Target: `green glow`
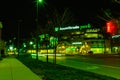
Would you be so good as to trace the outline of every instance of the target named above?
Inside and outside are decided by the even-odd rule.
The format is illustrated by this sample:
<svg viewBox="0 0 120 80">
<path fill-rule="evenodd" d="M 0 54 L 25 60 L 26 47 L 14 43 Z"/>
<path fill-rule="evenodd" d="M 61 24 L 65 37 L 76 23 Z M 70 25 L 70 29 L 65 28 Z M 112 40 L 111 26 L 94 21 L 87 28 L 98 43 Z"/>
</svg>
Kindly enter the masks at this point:
<svg viewBox="0 0 120 80">
<path fill-rule="evenodd" d="M 42 0 L 37 0 L 41 3 L 44 1 Z"/>
<path fill-rule="evenodd" d="M 58 32 L 59 28 L 57 27 L 55 27 L 55 32 Z"/>
<path fill-rule="evenodd" d="M 75 29 L 79 29 L 79 26 L 69 26 L 67 27 L 60 27 L 60 30 L 70 30 Z"/>
<path fill-rule="evenodd" d="M 98 34 L 97 33 L 91 34 L 93 33 L 87 33 L 85 34 L 86 38 L 98 38 Z"/>
<path fill-rule="evenodd" d="M 112 36 L 112 38 L 119 38 L 120 36 L 120 35 L 116 35 Z"/>
<path fill-rule="evenodd" d="M 50 37 L 50 44 L 52 47 L 56 45 L 57 43 L 58 45 L 58 38 L 52 37 Z"/>
<path fill-rule="evenodd" d="M 43 8 L 46 3 L 45 0 L 37 0 L 37 5 L 39 6 L 43 6 Z"/>
<path fill-rule="evenodd" d="M 12 50 L 13 50 L 13 46 L 10 46 L 9 49 Z"/>
<path fill-rule="evenodd" d="M 74 42 L 71 44 L 82 44 L 82 42 Z"/>
<path fill-rule="evenodd" d="M 66 47 L 66 51 L 75 51 L 77 49 L 73 47 L 74 48 L 69 48 L 71 47 L 67 48 Z"/>
<path fill-rule="evenodd" d="M 104 48 L 91 48 L 91 50 L 94 51 L 92 52 L 97 54 L 98 53 L 104 53 Z"/>
<path fill-rule="evenodd" d="M 96 32 L 100 31 L 100 29 L 87 29 L 86 32 Z"/>
<path fill-rule="evenodd" d="M 50 42 L 58 42 L 58 38 L 52 37 L 50 37 Z"/>
<path fill-rule="evenodd" d="M 30 41 L 30 45 L 34 44 L 32 43 L 34 42 Z"/>
<path fill-rule="evenodd" d="M 48 52 L 49 53 L 53 53 L 54 51 L 54 49 L 42 49 L 38 51 L 39 54 L 43 53 L 46 54 Z M 32 49 L 28 50 L 27 49 L 27 53 L 36 53 L 36 50 L 30 50 Z M 35 55 L 37 54 L 32 54 Z"/>
<path fill-rule="evenodd" d="M 25 43 L 23 46 L 24 47 L 26 47 Z"/>
<path fill-rule="evenodd" d="M 46 37 L 49 37 L 49 34 L 45 34 Z"/>
<path fill-rule="evenodd" d="M 2 25 L 2 22 L 0 22 L 0 30 L 3 26 Z"/>
<path fill-rule="evenodd" d="M 56 32 L 60 30 L 61 31 L 66 30 L 70 30 L 81 29 L 79 30 L 87 28 L 91 28 L 91 25 L 89 24 L 81 26 L 79 26 L 75 25 L 77 26 L 71 26 L 63 27 L 57 28 L 59 27 L 55 27 L 55 30 Z"/>
<path fill-rule="evenodd" d="M 75 34 L 81 34 L 83 32 L 75 32 Z"/>
<path fill-rule="evenodd" d="M 39 35 L 40 39 L 45 38 L 45 36 L 46 35 L 43 34 Z"/>
<path fill-rule="evenodd" d="M 80 30 L 83 29 L 87 28 L 91 28 L 91 25 L 89 24 L 87 25 L 80 26 Z"/>
</svg>

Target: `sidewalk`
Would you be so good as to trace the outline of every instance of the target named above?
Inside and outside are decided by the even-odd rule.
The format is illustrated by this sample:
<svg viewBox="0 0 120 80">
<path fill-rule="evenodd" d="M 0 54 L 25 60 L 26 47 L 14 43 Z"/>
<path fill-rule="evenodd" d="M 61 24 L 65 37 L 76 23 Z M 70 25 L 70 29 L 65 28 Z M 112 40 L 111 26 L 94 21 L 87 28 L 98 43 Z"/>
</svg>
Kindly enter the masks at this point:
<svg viewBox="0 0 120 80">
<path fill-rule="evenodd" d="M 19 61 L 17 59 L 13 58 L 5 58 L 1 61 L 0 62 L 0 80 L 41 80 L 43 79 L 39 77 L 35 74 L 28 68 Z"/>
</svg>

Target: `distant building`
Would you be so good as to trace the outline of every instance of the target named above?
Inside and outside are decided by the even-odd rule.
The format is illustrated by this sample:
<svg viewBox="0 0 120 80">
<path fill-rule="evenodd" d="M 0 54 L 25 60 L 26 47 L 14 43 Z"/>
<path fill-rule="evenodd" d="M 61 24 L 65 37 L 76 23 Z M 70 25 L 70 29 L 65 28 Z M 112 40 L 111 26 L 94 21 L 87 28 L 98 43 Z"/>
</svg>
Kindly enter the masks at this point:
<svg viewBox="0 0 120 80">
<path fill-rule="evenodd" d="M 95 54 L 104 54 L 104 52 L 107 51 L 107 53 L 110 53 L 110 50 L 108 46 L 111 44 L 106 44 L 105 43 L 106 39 L 105 41 L 104 37 L 103 33 L 102 33 L 100 28 L 94 28 L 89 24 L 81 26 L 75 26 L 59 27 L 55 28 L 55 30 L 58 36 L 59 43 L 63 44 L 60 46 L 59 44 L 58 48 L 58 52 L 69 54 L 88 54 L 88 51 L 92 51 L 94 55 Z M 105 45 L 106 45 L 106 51 L 105 49 Z"/>
</svg>

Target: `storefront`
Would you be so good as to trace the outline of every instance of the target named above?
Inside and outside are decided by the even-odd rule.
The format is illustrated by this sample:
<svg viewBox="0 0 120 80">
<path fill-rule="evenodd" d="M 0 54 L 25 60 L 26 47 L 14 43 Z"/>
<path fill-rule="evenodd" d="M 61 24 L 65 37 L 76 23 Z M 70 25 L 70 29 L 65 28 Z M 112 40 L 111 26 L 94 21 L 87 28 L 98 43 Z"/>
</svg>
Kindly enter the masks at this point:
<svg viewBox="0 0 120 80">
<path fill-rule="evenodd" d="M 116 53 L 120 54 L 120 35 L 116 35 L 112 36 L 111 44 L 112 46 L 112 52 L 116 54 L 118 54 Z"/>
<path fill-rule="evenodd" d="M 105 43 L 103 38 L 103 34 L 101 34 L 101 30 L 98 28 L 94 28 L 89 24 L 81 26 L 72 26 L 55 28 L 55 30 L 58 36 L 59 44 L 57 48 L 57 52 L 59 53 L 70 54 L 80 54 L 84 55 L 89 54 L 88 51 L 92 51 L 94 55 L 95 54 L 104 54 L 105 48 L 104 50 L 105 46 Z"/>
</svg>

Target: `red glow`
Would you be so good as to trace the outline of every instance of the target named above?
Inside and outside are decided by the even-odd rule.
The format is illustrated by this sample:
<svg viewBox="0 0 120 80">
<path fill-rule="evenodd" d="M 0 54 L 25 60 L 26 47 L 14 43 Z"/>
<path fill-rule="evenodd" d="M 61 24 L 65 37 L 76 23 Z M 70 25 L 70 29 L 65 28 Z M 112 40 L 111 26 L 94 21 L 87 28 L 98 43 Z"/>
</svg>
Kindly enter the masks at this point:
<svg viewBox="0 0 120 80">
<path fill-rule="evenodd" d="M 116 31 L 116 26 L 114 22 L 112 21 L 110 21 L 106 23 L 107 27 L 107 32 L 111 34 L 111 35 L 115 35 Z"/>
</svg>

